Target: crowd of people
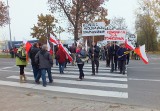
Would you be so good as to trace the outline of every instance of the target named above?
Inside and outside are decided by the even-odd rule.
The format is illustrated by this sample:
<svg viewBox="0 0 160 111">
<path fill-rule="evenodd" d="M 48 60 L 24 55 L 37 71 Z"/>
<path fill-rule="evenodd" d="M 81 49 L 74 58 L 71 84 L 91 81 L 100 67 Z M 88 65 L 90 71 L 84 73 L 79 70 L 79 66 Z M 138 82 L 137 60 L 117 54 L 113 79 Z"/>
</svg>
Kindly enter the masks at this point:
<svg viewBox="0 0 160 111">
<path fill-rule="evenodd" d="M 83 44 L 74 45 L 74 44 L 70 47 L 68 49 L 73 60 L 72 59 L 71 63 L 74 67 L 76 64 L 79 69 L 79 78 L 76 80 L 80 81 L 84 79 L 85 75 L 83 71 L 84 64 L 90 60 L 91 61 L 92 69 L 92 74 L 90 75 L 96 75 L 99 71 L 99 63 L 100 59 L 105 60 L 106 62 L 106 67 L 111 67 L 110 73 L 111 72 L 112 73 L 119 70 L 120 75 L 121 74 L 125 74 L 126 66 L 129 62 L 130 56 L 130 52 L 129 50 L 125 48 L 125 44 L 123 43 L 119 44 L 118 46 L 116 42 L 110 43 L 109 43 L 105 46 L 101 48 L 94 42 L 93 42 L 91 47 L 88 49 L 83 48 Z M 47 71 L 49 82 L 50 83 L 54 82 L 52 76 L 51 72 L 51 68 L 53 67 L 53 59 L 57 60 L 56 61 L 56 65 L 59 65 L 59 70 L 60 74 L 65 74 L 64 70 L 68 61 L 66 54 L 58 45 L 55 48 L 54 53 L 54 57 L 48 52 L 48 48 L 46 44 L 43 45 L 38 43 L 34 43 L 29 52 L 29 56 L 31 60 L 31 64 L 32 66 L 35 83 L 40 84 L 40 79 L 42 76 L 42 83 L 45 88 L 47 84 L 46 79 L 46 73 Z M 19 66 L 20 70 L 20 82 L 22 83 L 26 82 L 26 77 L 24 71 L 24 67 L 28 66 L 27 65 L 27 61 L 26 59 L 27 55 L 25 49 L 25 44 L 22 44 L 18 49 L 16 53 L 16 65 Z"/>
</svg>

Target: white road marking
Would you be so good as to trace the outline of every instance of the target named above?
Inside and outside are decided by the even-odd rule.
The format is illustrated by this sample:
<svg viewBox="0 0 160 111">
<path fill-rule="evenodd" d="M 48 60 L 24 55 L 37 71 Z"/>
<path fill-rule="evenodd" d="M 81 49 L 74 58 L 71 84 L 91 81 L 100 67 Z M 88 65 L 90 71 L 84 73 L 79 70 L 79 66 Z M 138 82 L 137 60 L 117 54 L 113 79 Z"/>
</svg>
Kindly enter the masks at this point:
<svg viewBox="0 0 160 111">
<path fill-rule="evenodd" d="M 89 79 L 100 80 L 106 80 L 119 81 L 127 81 L 127 78 L 117 78 L 107 77 L 103 77 L 91 76 L 87 76 L 86 74 L 85 79 Z M 77 76 L 79 75 L 72 75 L 58 74 L 53 74 L 53 77 L 61 77 L 74 78 L 74 79 L 79 77 Z M 25 72 L 26 75 L 33 75 L 33 73 L 31 72 Z"/>
<path fill-rule="evenodd" d="M 120 74 L 115 74 L 111 73 L 113 74 L 109 73 L 99 73 L 95 75 L 99 76 L 97 75 L 103 76 L 107 76 L 120 77 L 127 77 L 127 74 L 124 75 Z M 79 72 L 65 71 L 63 71 L 67 73 L 65 74 L 73 74 L 78 75 L 79 73 Z M 1 70 L 0 68 L 0 71 L 9 72 L 19 72 L 19 71 L 5 70 Z M 52 70 L 52 73 L 54 73 L 58 74 L 59 72 L 60 71 L 56 71 Z M 87 75 L 91 75 L 91 73 L 89 72 L 84 72 L 86 76 Z M 24 72 L 27 73 L 32 73 L 33 74 L 32 70 L 33 71 L 32 69 L 31 72 Z"/>
<path fill-rule="evenodd" d="M 16 66 L 11 66 L 13 67 L 4 67 L 0 69 L 2 70 L 7 69 L 15 67 Z"/>
<path fill-rule="evenodd" d="M 104 76 L 108 76 L 121 77 L 127 77 L 127 74 L 123 75 L 121 74 L 115 74 L 107 72 L 106 73 L 102 72 L 98 72 L 100 73 L 96 73 L 96 75 Z M 65 69 L 64 73 L 71 74 L 79 74 L 79 71 L 66 71 Z M 84 70 L 84 74 L 87 75 L 91 75 L 93 73 L 89 72 L 85 72 Z M 60 72 L 56 70 L 52 70 L 52 73 L 58 73 Z"/>
<path fill-rule="evenodd" d="M 128 98 L 128 93 L 126 92 L 122 92 L 110 91 L 96 90 L 88 89 L 72 88 L 62 87 L 54 86 L 50 86 L 44 87 L 40 85 L 36 85 L 27 83 L 22 83 L 16 82 L 4 81 L 0 80 L 0 85 L 12 86 L 17 87 L 28 88 L 41 90 L 52 91 L 61 92 L 75 94 L 87 95 L 91 95 L 104 97 L 108 97 L 123 98 Z"/>
<path fill-rule="evenodd" d="M 107 87 L 122 88 L 128 88 L 128 85 L 126 84 L 122 84 L 112 83 L 108 83 L 94 82 L 81 81 L 69 80 L 54 79 L 53 81 L 56 83 L 63 83 L 68 84 L 83 85 L 96 86 L 103 87 Z M 8 77 L 7 78 L 15 79 L 19 79 L 19 76 L 10 76 Z M 32 77 L 27 77 L 27 80 L 34 80 L 34 78 Z"/>
<path fill-rule="evenodd" d="M 99 70 L 102 70 L 100 69 L 105 70 L 110 70 L 112 68 L 108 67 L 99 67 Z M 67 66 L 66 69 L 68 69 L 73 68 L 71 69 L 76 68 L 78 69 L 78 66 Z M 87 69 L 92 69 L 92 66 L 85 66 L 82 68 Z M 60 68 L 57 66 L 53 66 L 53 70 L 55 68 Z"/>
<path fill-rule="evenodd" d="M 156 82 L 160 82 L 160 80 L 152 79 L 142 79 L 132 78 L 128 78 L 128 80 L 141 81 L 147 81 Z"/>
</svg>

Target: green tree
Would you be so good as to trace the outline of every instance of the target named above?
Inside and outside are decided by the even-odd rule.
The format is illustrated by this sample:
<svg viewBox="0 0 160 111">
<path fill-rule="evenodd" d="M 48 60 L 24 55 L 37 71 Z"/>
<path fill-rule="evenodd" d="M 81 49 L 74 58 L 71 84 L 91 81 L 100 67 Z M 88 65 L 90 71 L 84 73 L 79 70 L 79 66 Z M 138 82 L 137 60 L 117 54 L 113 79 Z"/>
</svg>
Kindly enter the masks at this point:
<svg viewBox="0 0 160 111">
<path fill-rule="evenodd" d="M 135 25 L 136 29 L 138 42 L 139 45 L 146 44 L 146 49 L 149 51 L 153 51 L 157 50 L 157 34 L 158 36 L 157 26 L 155 20 L 150 17 L 150 15 L 146 14 L 148 15 L 138 15 L 138 17 L 136 19 L 136 27 Z"/>
<path fill-rule="evenodd" d="M 71 29 L 69 31 L 73 32 L 74 36 L 74 40 L 77 42 L 79 33 L 81 33 L 81 29 L 82 23 L 92 22 L 98 20 L 103 20 L 104 22 L 108 22 L 107 18 L 106 20 L 107 13 L 107 9 L 103 8 L 102 5 L 104 2 L 104 0 L 70 0 L 72 1 L 66 0 L 48 0 L 49 6 L 50 4 L 50 9 L 52 13 L 59 13 L 61 17 L 66 18 L 69 22 L 69 27 L 67 28 Z"/>
<path fill-rule="evenodd" d="M 57 21 L 53 16 L 49 15 L 45 15 L 41 14 L 42 15 L 38 15 L 38 20 L 37 25 L 34 25 L 32 29 L 31 27 L 32 31 L 31 36 L 34 38 L 40 39 L 40 41 L 43 41 L 41 42 L 46 43 L 47 37 L 49 40 L 50 36 L 50 33 L 53 33 L 56 26 L 55 24 Z"/>
<path fill-rule="evenodd" d="M 0 3 L 0 25 L 1 27 L 4 26 L 9 23 L 8 9 L 8 5 L 7 7 L 1 0 Z"/>
</svg>

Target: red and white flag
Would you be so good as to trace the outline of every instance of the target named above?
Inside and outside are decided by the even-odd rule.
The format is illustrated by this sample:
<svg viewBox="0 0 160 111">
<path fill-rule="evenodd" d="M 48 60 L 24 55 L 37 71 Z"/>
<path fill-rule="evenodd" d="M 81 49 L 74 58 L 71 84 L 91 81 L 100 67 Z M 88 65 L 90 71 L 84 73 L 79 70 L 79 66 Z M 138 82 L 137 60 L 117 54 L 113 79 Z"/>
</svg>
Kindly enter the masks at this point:
<svg viewBox="0 0 160 111">
<path fill-rule="evenodd" d="M 30 50 L 30 49 L 32 46 L 32 44 L 26 40 L 23 40 L 23 42 L 26 46 L 26 58 L 27 62 L 29 59 L 28 54 Z"/>
<path fill-rule="evenodd" d="M 47 43 L 48 51 L 52 56 L 53 54 L 53 52 L 47 39 Z"/>
<path fill-rule="evenodd" d="M 58 44 L 58 41 L 57 41 L 55 36 L 51 34 L 50 35 L 50 42 L 51 42 L 56 45 Z"/>
<path fill-rule="evenodd" d="M 136 48 L 130 43 L 132 42 L 129 42 L 126 38 L 125 43 L 125 47 L 131 50 L 134 50 Z"/>
<path fill-rule="evenodd" d="M 145 50 L 145 45 L 143 45 L 137 48 L 135 48 L 134 52 L 140 57 L 145 64 L 148 64 L 148 60 Z"/>
<path fill-rule="evenodd" d="M 70 62 L 73 60 L 71 56 L 69 54 L 65 49 L 63 45 L 60 41 L 55 38 L 55 35 L 54 37 L 51 33 L 50 36 L 50 42 L 51 42 L 56 45 L 59 45 L 59 49 L 60 47 L 65 53 Z"/>
</svg>

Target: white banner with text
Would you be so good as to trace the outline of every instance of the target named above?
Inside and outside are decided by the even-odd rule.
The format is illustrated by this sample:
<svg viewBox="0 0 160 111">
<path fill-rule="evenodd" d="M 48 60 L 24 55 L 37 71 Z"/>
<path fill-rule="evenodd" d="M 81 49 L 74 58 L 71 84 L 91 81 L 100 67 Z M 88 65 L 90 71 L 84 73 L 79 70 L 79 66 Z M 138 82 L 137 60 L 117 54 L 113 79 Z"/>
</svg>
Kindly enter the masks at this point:
<svg viewBox="0 0 160 111">
<path fill-rule="evenodd" d="M 125 41 L 126 31 L 124 30 L 107 30 L 106 29 L 105 34 L 104 40 L 111 41 Z"/>
</svg>

